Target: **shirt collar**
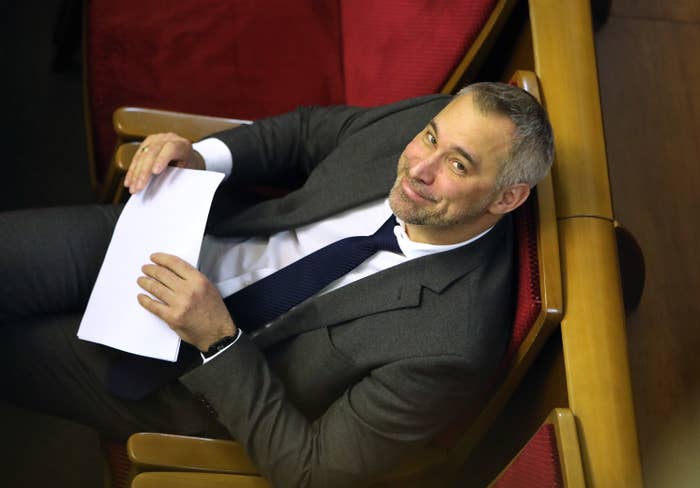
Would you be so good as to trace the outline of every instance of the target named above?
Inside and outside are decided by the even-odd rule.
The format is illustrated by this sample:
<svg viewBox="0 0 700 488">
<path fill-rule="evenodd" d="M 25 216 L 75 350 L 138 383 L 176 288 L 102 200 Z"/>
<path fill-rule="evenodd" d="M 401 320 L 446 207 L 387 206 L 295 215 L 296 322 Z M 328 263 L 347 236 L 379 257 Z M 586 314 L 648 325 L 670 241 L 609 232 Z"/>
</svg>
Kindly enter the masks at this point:
<svg viewBox="0 0 700 488">
<path fill-rule="evenodd" d="M 481 233 L 467 240 L 458 243 L 446 245 L 441 245 L 416 242 L 410 240 L 406 231 L 404 222 L 397 217 L 397 222 L 400 224 L 394 228 L 394 232 L 397 238 L 398 244 L 403 254 L 409 259 L 413 259 L 436 253 L 448 251 L 467 245 L 479 239 L 488 233 L 494 227 L 492 226 Z"/>
</svg>

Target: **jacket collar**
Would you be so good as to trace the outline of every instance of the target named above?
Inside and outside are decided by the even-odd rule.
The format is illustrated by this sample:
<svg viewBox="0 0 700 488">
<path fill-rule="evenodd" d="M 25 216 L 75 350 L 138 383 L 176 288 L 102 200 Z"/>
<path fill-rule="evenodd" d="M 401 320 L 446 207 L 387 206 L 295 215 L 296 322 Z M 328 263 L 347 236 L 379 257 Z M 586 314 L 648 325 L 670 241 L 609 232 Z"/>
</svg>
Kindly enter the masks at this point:
<svg viewBox="0 0 700 488">
<path fill-rule="evenodd" d="M 323 295 L 310 299 L 286 313 L 272 323 L 248 334 L 260 348 L 269 347 L 295 335 L 322 327 L 330 326 L 377 313 L 420 306 L 422 289 L 427 288 L 438 295 L 457 280 L 465 276 L 489 260 L 490 256 L 502 247 L 498 244 L 509 235 L 510 217 L 506 216 L 491 231 L 475 242 L 453 250 L 418 258 L 380 272 Z"/>
</svg>

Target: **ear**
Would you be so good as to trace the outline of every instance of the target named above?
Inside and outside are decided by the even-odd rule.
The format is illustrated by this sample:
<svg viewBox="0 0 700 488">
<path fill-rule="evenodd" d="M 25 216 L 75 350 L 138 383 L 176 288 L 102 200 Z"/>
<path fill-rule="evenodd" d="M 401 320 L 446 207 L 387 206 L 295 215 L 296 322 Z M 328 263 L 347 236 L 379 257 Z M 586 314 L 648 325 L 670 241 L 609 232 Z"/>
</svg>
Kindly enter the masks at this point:
<svg viewBox="0 0 700 488">
<path fill-rule="evenodd" d="M 500 191 L 500 193 L 489 207 L 489 211 L 493 214 L 498 215 L 502 215 L 514 210 L 522 204 L 528 197 L 530 193 L 530 186 L 524 183 L 520 183 L 508 187 Z"/>
</svg>

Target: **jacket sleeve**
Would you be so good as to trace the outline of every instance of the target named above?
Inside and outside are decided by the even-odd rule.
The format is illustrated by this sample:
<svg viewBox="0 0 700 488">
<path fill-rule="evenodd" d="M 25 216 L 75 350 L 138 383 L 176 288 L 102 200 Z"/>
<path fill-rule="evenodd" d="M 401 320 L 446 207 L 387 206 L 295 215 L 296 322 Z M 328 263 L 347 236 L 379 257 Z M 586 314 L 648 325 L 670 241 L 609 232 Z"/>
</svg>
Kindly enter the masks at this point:
<svg viewBox="0 0 700 488">
<path fill-rule="evenodd" d="M 412 99 L 374 108 L 364 108 L 348 106 L 318 107 L 301 107 L 294 111 L 273 117 L 261 119 L 252 124 L 221 132 L 212 135 L 226 144 L 232 153 L 233 163 L 231 176 L 225 184 L 233 187 L 256 185 L 278 185 L 296 181 L 304 181 L 317 165 L 321 163 L 331 152 L 346 140 L 382 118 L 419 106 L 432 106 L 439 107 L 445 103 L 446 96 L 435 95 Z"/>
<path fill-rule="evenodd" d="M 230 181 L 235 185 L 278 184 L 305 178 L 317 163 L 323 159 L 338 143 L 342 139 L 344 130 L 362 110 L 358 108 L 339 106 L 330 108 L 312 107 L 302 107 L 292 112 L 269 118 L 262 119 L 249 126 L 243 126 L 211 135 L 221 140 L 229 147 L 233 158 L 233 166 Z"/>
<path fill-rule="evenodd" d="M 400 360 L 378 368 L 347 390 L 317 419 L 309 420 L 286 398 L 283 385 L 272 373 L 260 351 L 245 335 L 238 342 L 221 355 L 180 379 L 193 393 L 202 395 L 218 414 L 219 420 L 244 447 L 263 475 L 277 487 L 363 487 L 371 477 L 384 472 L 410 450 L 427 442 L 477 393 L 466 386 L 480 383 L 472 379 L 479 373 L 468 366 L 464 358 L 449 355 Z"/>
</svg>

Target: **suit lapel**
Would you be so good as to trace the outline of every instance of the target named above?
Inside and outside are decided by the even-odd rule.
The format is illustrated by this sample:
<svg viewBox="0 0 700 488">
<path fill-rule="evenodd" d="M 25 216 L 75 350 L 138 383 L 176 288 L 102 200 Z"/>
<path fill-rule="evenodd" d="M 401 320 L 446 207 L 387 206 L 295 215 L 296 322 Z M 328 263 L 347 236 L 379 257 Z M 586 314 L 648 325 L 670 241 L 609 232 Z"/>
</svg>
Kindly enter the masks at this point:
<svg viewBox="0 0 700 488">
<path fill-rule="evenodd" d="M 484 237 L 476 242 L 457 249 L 412 260 L 357 281 L 349 285 L 309 300 L 288 312 L 267 326 L 250 333 L 251 338 L 261 348 L 268 347 L 298 334 L 322 327 L 327 327 L 374 314 L 395 310 L 421 306 L 422 289 L 428 289 L 435 293 L 440 293 L 457 280 L 467 275 L 485 261 L 496 250 L 498 243 L 503 237 L 506 222 L 501 222 Z"/>
</svg>

